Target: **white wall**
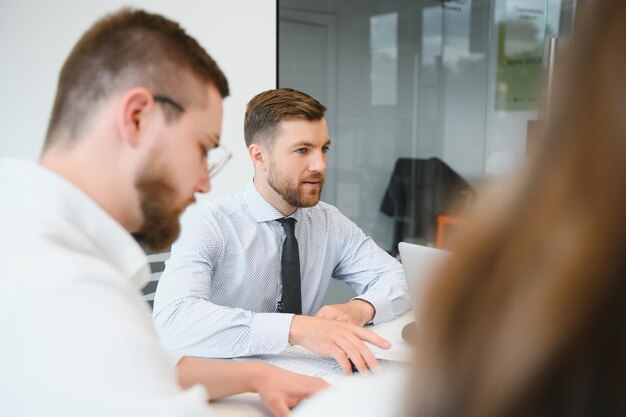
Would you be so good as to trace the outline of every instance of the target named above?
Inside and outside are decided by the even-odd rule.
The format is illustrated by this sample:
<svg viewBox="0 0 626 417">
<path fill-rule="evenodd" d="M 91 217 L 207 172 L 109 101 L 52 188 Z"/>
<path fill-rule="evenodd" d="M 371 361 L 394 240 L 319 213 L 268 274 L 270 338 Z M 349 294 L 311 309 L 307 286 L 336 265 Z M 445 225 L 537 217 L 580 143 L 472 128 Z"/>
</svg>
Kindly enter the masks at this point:
<svg viewBox="0 0 626 417">
<path fill-rule="evenodd" d="M 211 198 L 241 189 L 254 173 L 247 155 L 243 139 L 243 117 L 247 101 L 258 92 L 275 87 L 276 71 L 276 2 L 272 0 L 183 0 L 179 1 L 153 0 L 108 0 L 88 1 L 80 0 L 34 1 L 0 0 L 0 54 L 2 61 L 0 68 L 0 124 L 2 128 L 0 139 L 0 157 L 15 157 L 38 160 L 54 97 L 59 70 L 72 47 L 84 31 L 98 18 L 123 6 L 137 7 L 162 14 L 179 22 L 209 53 L 216 60 L 227 76 L 231 87 L 231 95 L 224 103 L 223 142 L 235 156 L 213 183 Z"/>
</svg>

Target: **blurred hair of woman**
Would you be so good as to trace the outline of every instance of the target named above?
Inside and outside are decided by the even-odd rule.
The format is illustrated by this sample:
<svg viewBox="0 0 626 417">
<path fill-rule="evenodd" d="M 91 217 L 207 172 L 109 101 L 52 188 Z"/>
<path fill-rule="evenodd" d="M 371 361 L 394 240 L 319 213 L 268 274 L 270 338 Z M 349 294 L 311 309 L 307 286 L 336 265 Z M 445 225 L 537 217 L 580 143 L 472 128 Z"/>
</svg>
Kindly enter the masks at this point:
<svg viewBox="0 0 626 417">
<path fill-rule="evenodd" d="M 499 200 L 481 204 L 481 213 L 468 225 L 452 247 L 453 255 L 434 278 L 418 316 L 419 343 L 413 379 L 401 389 L 396 380 L 393 390 L 402 390 L 409 415 L 417 417 L 618 416 L 626 413 L 626 0 L 597 0 L 578 3 L 579 18 L 566 60 L 562 65 L 544 137 L 528 165 Z M 304 406 L 297 416 L 306 417 L 341 409 L 344 415 L 397 417 L 397 401 L 383 395 L 385 384 L 365 377 L 348 388 L 330 390 Z M 379 404 L 368 408 L 353 406 L 360 403 Z M 352 413 L 341 402 L 353 402 Z"/>
<path fill-rule="evenodd" d="M 457 242 L 453 257 L 435 279 L 419 318 L 420 347 L 417 357 L 417 373 L 411 389 L 412 415 L 423 417 L 609 416 L 626 414 L 626 0 L 597 0 L 579 4 L 580 24 L 576 27 L 569 58 L 565 61 L 544 138 L 512 198 L 500 203 L 497 210 L 474 222 Z"/>
</svg>

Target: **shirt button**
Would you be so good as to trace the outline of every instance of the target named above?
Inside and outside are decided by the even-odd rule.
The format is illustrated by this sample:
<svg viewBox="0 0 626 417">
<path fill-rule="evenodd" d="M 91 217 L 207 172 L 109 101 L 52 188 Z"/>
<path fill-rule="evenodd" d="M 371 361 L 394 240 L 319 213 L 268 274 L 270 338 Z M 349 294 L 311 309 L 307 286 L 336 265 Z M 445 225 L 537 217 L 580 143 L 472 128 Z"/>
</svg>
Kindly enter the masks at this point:
<svg viewBox="0 0 626 417">
<path fill-rule="evenodd" d="M 267 345 L 266 343 L 266 348 L 267 350 L 271 350 L 273 347 L 273 345 L 269 343 Z"/>
</svg>

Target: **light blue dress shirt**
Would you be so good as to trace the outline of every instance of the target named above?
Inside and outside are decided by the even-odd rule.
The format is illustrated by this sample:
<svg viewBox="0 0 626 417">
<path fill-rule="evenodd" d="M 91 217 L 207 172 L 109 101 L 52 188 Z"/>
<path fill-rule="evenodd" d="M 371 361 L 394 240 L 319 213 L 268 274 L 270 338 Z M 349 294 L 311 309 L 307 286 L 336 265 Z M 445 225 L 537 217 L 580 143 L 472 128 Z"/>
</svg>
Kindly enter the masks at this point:
<svg viewBox="0 0 626 417">
<path fill-rule="evenodd" d="M 189 208 L 181 220 L 181 235 L 172 248 L 172 254 L 160 279 L 155 297 L 153 317 L 156 328 L 166 349 L 189 356 L 222 358 L 277 353 L 288 347 L 289 331 L 293 314 L 277 313 L 277 303 L 281 297 L 281 252 L 285 236 L 282 226 L 275 220 L 285 217 L 264 199 L 251 182 L 242 192 L 205 205 Z M 369 301 L 375 308 L 374 324 L 390 321 L 409 309 L 410 303 L 401 263 L 380 248 L 352 222 L 331 205 L 321 202 L 314 207 L 297 209 L 291 216 L 296 219 L 295 233 L 299 246 L 302 287 L 302 310 L 304 315 L 315 315 L 322 306 L 331 278 L 345 281 L 359 294 L 358 298 Z"/>
</svg>

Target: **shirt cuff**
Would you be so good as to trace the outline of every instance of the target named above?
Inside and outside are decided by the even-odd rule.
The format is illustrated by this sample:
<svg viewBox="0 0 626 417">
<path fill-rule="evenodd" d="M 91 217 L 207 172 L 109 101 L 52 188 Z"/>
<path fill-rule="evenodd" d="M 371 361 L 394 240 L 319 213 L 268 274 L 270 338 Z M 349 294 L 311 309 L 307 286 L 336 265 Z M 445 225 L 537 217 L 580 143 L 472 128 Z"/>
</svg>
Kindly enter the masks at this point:
<svg viewBox="0 0 626 417">
<path fill-rule="evenodd" d="M 282 313 L 254 313 L 250 328 L 249 347 L 249 352 L 254 352 L 254 354 L 274 354 L 279 353 L 289 347 L 289 332 L 294 315 Z"/>
<path fill-rule="evenodd" d="M 375 308 L 375 313 L 371 322 L 375 325 L 390 321 L 396 318 L 397 314 L 395 313 L 393 305 L 384 294 L 374 290 L 370 290 L 352 299 L 360 299 L 368 302 Z"/>
</svg>

